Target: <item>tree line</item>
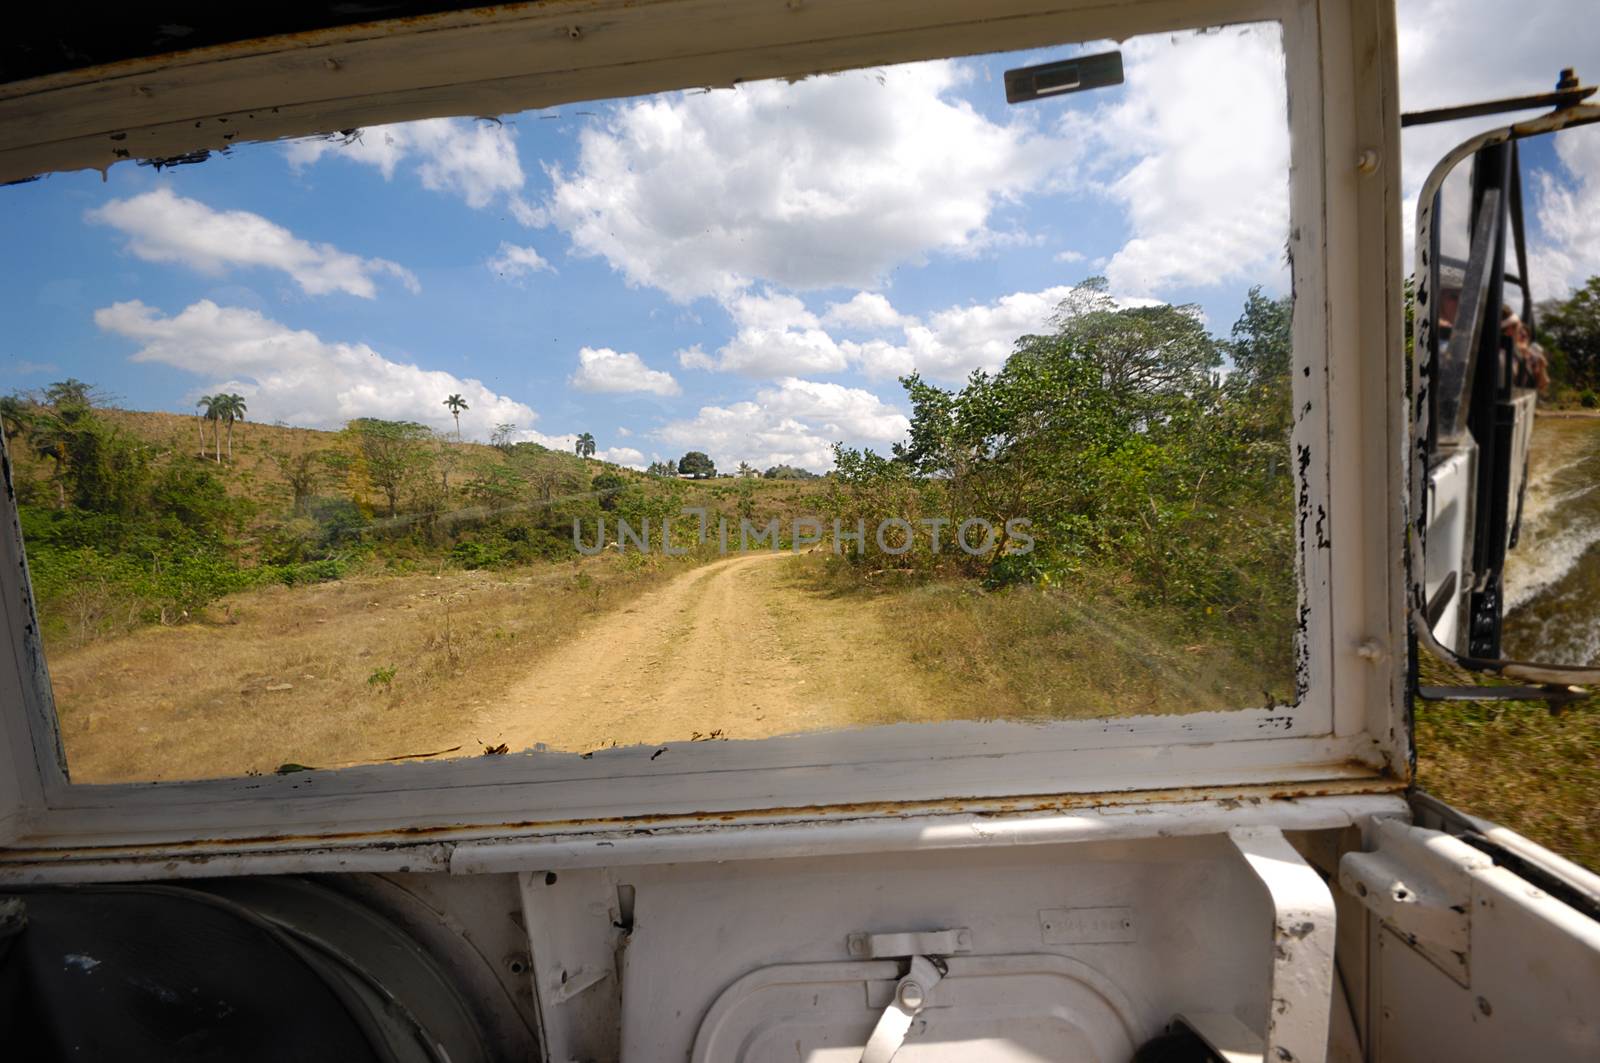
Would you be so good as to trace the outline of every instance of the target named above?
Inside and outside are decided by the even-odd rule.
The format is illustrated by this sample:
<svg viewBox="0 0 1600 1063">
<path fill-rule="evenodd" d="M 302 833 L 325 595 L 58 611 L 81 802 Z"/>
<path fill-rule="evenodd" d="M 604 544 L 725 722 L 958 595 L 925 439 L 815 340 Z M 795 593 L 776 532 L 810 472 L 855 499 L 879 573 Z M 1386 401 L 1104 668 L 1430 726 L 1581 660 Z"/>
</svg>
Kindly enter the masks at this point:
<svg viewBox="0 0 1600 1063">
<path fill-rule="evenodd" d="M 1549 300 L 1539 305 L 1536 317 L 1540 341 L 1550 357 L 1550 373 L 1559 398 L 1576 401 L 1588 408 L 1600 407 L 1600 276 L 1591 276 L 1584 285 L 1576 289 L 1567 298 Z"/>
<path fill-rule="evenodd" d="M 1016 517 L 1030 521 L 1028 550 L 1015 549 L 1003 530 L 984 556 L 933 548 L 928 538 L 867 544 L 851 558 L 862 575 L 897 570 L 911 575 L 971 577 L 992 588 L 1015 584 L 1109 589 L 1201 624 L 1225 624 L 1278 658 L 1289 651 L 1295 601 L 1293 514 L 1290 303 L 1252 289 L 1228 339 L 1210 335 L 1196 306 L 1119 307 L 1099 277 L 1078 286 L 1058 309 L 1048 333 L 1020 337 L 999 371 L 975 371 L 959 389 L 940 388 L 913 374 L 900 380 L 912 410 L 909 437 L 886 455 L 839 445 L 827 494 L 829 513 L 846 526 L 945 520 L 951 528 L 976 518 L 999 530 Z"/>
</svg>

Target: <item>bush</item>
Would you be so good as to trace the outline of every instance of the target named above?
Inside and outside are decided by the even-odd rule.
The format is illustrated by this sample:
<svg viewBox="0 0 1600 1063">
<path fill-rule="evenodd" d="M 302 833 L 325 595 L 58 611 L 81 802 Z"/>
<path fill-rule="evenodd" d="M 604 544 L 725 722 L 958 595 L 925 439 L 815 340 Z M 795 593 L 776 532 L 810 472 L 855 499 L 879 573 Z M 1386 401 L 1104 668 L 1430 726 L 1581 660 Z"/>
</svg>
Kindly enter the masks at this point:
<svg viewBox="0 0 1600 1063">
<path fill-rule="evenodd" d="M 449 562 L 468 570 L 474 570 L 498 566 L 504 563 L 506 558 L 504 550 L 496 548 L 481 542 L 459 542 L 449 552 Z"/>
<path fill-rule="evenodd" d="M 346 569 L 345 563 L 337 559 L 324 559 L 298 564 L 277 566 L 272 571 L 278 581 L 289 587 L 300 585 L 335 581 L 343 577 Z"/>
<path fill-rule="evenodd" d="M 1580 403 L 1584 408 L 1593 409 L 1600 407 L 1600 394 L 1598 394 L 1592 389 L 1586 389 L 1580 396 Z"/>
</svg>

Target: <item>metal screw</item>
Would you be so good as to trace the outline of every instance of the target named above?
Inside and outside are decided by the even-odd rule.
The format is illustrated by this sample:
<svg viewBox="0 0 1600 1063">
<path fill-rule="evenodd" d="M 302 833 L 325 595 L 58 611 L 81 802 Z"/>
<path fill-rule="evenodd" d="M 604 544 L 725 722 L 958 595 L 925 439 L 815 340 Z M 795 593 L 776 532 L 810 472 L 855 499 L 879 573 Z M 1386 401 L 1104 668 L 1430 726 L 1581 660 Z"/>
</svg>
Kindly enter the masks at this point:
<svg viewBox="0 0 1600 1063">
<path fill-rule="evenodd" d="M 1377 172 L 1382 158 L 1377 151 L 1369 148 L 1361 152 L 1357 161 L 1357 171 L 1363 175 L 1370 175 Z M 1370 660 L 1376 659 L 1376 654 L 1379 649 L 1375 642 L 1370 641 L 1363 644 L 1360 652 L 1363 657 Z"/>
<path fill-rule="evenodd" d="M 921 1008 L 925 1001 L 925 992 L 919 983 L 907 979 L 900 984 L 897 995 L 899 1002 L 903 1009 L 914 1010 Z"/>
</svg>

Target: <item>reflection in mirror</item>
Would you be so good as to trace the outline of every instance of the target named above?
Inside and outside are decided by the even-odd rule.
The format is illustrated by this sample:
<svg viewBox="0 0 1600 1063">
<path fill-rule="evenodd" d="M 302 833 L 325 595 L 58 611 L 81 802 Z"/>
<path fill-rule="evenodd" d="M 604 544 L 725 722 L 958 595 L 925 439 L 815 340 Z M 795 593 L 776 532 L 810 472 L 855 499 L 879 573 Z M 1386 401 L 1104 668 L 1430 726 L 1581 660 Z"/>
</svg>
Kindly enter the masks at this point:
<svg viewBox="0 0 1600 1063">
<path fill-rule="evenodd" d="M 1458 163 L 1439 187 L 1427 251 L 1434 344 L 1429 451 L 1425 595 L 1435 638 L 1464 655 L 1576 666 L 1600 665 L 1600 286 L 1600 127 L 1583 126 L 1484 148 Z"/>
<path fill-rule="evenodd" d="M 1004 72 L 1105 52 L 1104 43 L 573 105 L 490 120 L 439 119 L 233 152 L 197 165 L 59 176 L 4 191 L 10 247 L 0 299 L 13 328 L 5 424 L 58 716 L 73 781 L 191 778 L 543 749 L 566 751 L 957 720 L 1041 721 L 1289 706 L 1297 700 L 1293 426 L 1286 85 L 1280 28 L 1272 23 L 1123 41 L 1126 84 L 1007 106 Z"/>
</svg>

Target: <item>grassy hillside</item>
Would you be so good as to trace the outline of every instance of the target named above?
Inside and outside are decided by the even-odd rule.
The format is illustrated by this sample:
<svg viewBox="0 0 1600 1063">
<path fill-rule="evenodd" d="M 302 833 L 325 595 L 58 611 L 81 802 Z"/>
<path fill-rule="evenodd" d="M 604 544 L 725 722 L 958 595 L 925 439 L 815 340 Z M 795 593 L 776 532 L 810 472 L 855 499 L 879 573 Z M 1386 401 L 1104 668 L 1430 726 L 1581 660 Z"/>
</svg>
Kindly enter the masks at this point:
<svg viewBox="0 0 1600 1063">
<path fill-rule="evenodd" d="M 601 518 L 613 539 L 618 517 L 637 528 L 671 519 L 676 543 L 692 541 L 699 520 L 680 515 L 683 507 L 704 507 L 714 528 L 717 517 L 791 518 L 817 489 L 817 481 L 738 479 L 691 481 L 652 475 L 528 443 L 500 446 L 461 442 L 406 422 L 356 420 L 337 432 L 239 422 L 223 435 L 219 462 L 214 426 L 183 415 L 97 407 L 81 394 L 8 405 L 6 427 L 37 601 L 48 648 L 75 647 L 150 624 L 167 625 L 199 620 L 224 596 L 262 586 L 298 586 L 347 576 L 494 569 L 575 559 L 574 521 L 591 544 Z"/>
</svg>

